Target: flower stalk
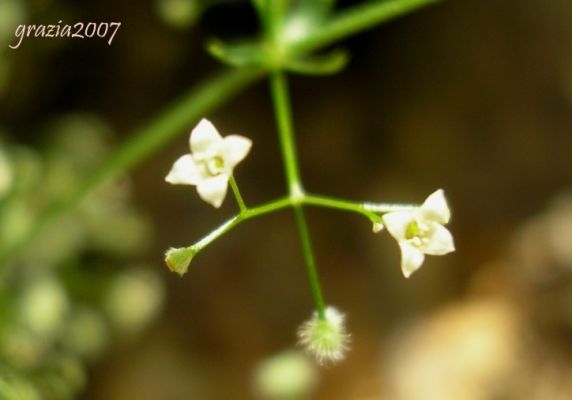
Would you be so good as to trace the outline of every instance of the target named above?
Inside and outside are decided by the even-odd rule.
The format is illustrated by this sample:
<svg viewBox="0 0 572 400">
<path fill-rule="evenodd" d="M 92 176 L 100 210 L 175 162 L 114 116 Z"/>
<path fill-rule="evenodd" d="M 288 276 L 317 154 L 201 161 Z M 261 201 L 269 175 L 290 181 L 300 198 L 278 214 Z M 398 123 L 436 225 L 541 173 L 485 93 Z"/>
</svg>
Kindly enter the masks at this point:
<svg viewBox="0 0 572 400">
<path fill-rule="evenodd" d="M 311 239 L 302 204 L 304 193 L 299 170 L 292 119 L 288 89 L 284 73 L 280 71 L 274 71 L 271 75 L 271 93 L 277 122 L 283 160 L 286 173 L 287 184 L 291 201 L 294 202 L 294 210 L 298 232 L 309 279 L 313 299 L 318 315 L 322 321 L 325 317 L 325 311 L 324 298 L 319 280 Z"/>
<path fill-rule="evenodd" d="M 368 211 L 369 207 L 376 204 L 370 203 L 356 202 L 338 199 L 320 195 L 320 196 L 303 193 L 294 197 L 289 195 L 252 207 L 245 206 L 235 215 L 215 229 L 207 235 L 191 246 L 195 249 L 197 253 L 244 221 L 289 208 L 295 209 L 298 206 L 310 206 L 322 208 L 328 208 L 340 211 L 351 212 L 363 215 L 367 217 L 371 222 L 382 224 L 382 216 Z M 407 205 L 402 207 L 397 206 L 390 209 L 394 211 L 406 211 L 418 207 L 416 206 Z M 380 208 L 388 205 L 379 204 Z"/>
<path fill-rule="evenodd" d="M 292 116 L 290 106 L 289 94 L 285 76 L 283 72 L 277 70 L 272 73 L 270 78 L 271 90 L 279 136 L 285 172 L 290 195 L 294 197 L 303 192 L 302 187 L 298 163 L 295 139 L 293 132 Z"/>
<path fill-rule="evenodd" d="M 230 185 L 238 205 L 241 213 L 244 213 L 248 209 L 242 196 L 239 189 L 236 181 L 233 175 L 231 175 L 229 179 L 229 183 Z"/>
</svg>

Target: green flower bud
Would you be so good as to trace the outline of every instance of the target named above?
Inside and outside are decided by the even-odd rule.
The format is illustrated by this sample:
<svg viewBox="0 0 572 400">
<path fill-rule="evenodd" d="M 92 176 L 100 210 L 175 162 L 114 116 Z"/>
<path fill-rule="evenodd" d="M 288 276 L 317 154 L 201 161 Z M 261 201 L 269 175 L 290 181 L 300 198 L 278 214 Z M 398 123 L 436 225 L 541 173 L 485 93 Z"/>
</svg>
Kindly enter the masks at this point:
<svg viewBox="0 0 572 400">
<path fill-rule="evenodd" d="M 187 272 L 189 266 L 192 259 L 196 253 L 196 250 L 192 246 L 185 248 L 170 248 L 166 253 L 165 257 L 165 261 L 169 269 L 174 272 L 182 276 Z"/>
</svg>

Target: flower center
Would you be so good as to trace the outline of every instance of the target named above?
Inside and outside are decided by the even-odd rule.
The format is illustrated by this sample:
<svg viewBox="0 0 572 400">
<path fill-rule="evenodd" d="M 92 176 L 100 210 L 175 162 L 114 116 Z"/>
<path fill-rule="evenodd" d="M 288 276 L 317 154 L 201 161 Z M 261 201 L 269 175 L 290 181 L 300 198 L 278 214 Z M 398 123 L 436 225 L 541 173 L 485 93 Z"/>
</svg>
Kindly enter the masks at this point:
<svg viewBox="0 0 572 400">
<path fill-rule="evenodd" d="M 426 244 L 430 241 L 430 228 L 427 224 L 421 223 L 418 221 L 414 220 L 407 225 L 405 232 L 405 239 L 412 245 L 419 248 Z"/>
<path fill-rule="evenodd" d="M 206 169 L 208 173 L 214 176 L 220 175 L 224 170 L 224 161 L 222 157 L 218 156 L 214 156 L 204 160 L 204 164 Z"/>
</svg>

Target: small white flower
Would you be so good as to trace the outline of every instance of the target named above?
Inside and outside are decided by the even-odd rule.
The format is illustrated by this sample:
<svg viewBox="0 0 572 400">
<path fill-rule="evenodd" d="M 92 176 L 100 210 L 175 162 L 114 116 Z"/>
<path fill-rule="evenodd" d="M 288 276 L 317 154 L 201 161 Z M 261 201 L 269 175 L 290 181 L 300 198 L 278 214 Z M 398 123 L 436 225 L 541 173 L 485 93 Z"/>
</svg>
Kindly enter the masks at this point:
<svg viewBox="0 0 572 400">
<path fill-rule="evenodd" d="M 246 157 L 252 145 L 252 141 L 245 137 L 237 135 L 230 135 L 223 138 L 211 122 L 203 118 L 192 131 L 189 139 L 191 154 L 182 155 L 175 163 L 165 180 L 172 184 L 183 184 L 196 186 L 199 196 L 205 201 L 217 208 L 221 205 L 226 195 L 229 180 L 236 165 Z"/>
<path fill-rule="evenodd" d="M 450 213 L 443 191 L 439 189 L 430 195 L 420 207 L 414 209 L 387 213 L 383 217 L 387 230 L 397 240 L 401 250 L 401 266 L 403 274 L 407 278 L 422 265 L 425 255 L 444 255 L 455 250 L 452 234 L 442 225 L 449 223 Z"/>
<path fill-rule="evenodd" d="M 306 348 L 306 351 L 314 356 L 319 364 L 323 365 L 337 362 L 343 359 L 348 348 L 349 336 L 346 332 L 344 322 L 345 316 L 333 307 L 329 306 L 325 309 L 324 319 L 320 318 L 317 312 L 314 313 L 311 319 L 302 324 L 298 331 L 299 343 Z"/>
</svg>

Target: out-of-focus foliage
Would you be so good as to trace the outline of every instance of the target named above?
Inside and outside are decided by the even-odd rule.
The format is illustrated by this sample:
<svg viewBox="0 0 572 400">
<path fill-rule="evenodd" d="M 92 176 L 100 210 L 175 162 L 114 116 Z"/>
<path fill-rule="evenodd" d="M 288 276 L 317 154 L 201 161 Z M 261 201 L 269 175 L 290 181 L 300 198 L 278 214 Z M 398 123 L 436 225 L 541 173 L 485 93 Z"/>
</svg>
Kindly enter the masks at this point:
<svg viewBox="0 0 572 400">
<path fill-rule="evenodd" d="M 158 312 L 163 301 L 163 288 L 154 271 L 145 265 L 134 264 L 149 243 L 150 229 L 146 220 L 131 206 L 129 181 L 123 180 L 105 186 L 87 201 L 60 221 L 41 232 L 32 243 L 22 248 L 19 255 L 4 266 L 0 288 L 0 364 L 4 372 L 0 374 L 0 399 L 72 399 L 82 390 L 86 382 L 86 366 L 101 355 L 112 339 L 139 333 Z M 47 126 L 41 153 L 25 145 L 3 140 L 0 149 L 0 245 L 10 246 L 37 216 L 40 210 L 80 183 L 87 173 L 102 161 L 106 154 L 111 136 L 105 124 L 95 117 L 84 115 L 70 115 L 57 120 Z"/>
<path fill-rule="evenodd" d="M 261 361 L 256 368 L 254 372 L 253 381 L 254 392 L 257 398 L 268 400 L 299 400 L 309 398 L 314 390 L 318 381 L 317 367 L 302 351 L 287 350 Z"/>
<path fill-rule="evenodd" d="M 195 23 L 200 16 L 205 6 L 206 1 L 200 0 L 155 0 L 157 13 L 166 24 L 177 29 L 184 29 L 188 28 Z"/>
<path fill-rule="evenodd" d="M 7 52 L 12 51 L 9 47 L 13 38 L 13 27 L 23 22 L 25 18 L 25 11 L 24 2 L 17 0 L 0 0 L 0 97 L 5 89 L 6 84 L 9 77 L 10 69 L 10 64 L 5 56 Z"/>
<path fill-rule="evenodd" d="M 292 56 L 288 50 L 288 46 L 304 41 L 310 35 L 319 30 L 318 28 L 330 18 L 334 2 L 330 0 L 291 1 L 281 0 L 272 2 L 252 0 L 260 21 L 262 33 L 259 38 L 240 38 L 229 43 L 224 42 L 217 39 L 211 39 L 207 45 L 207 49 L 213 57 L 226 64 L 236 67 L 272 68 L 278 65 L 290 72 L 312 75 L 328 75 L 340 72 L 348 64 L 349 56 L 344 50 L 338 49 L 325 54 L 316 55 Z M 273 43 L 270 47 L 269 42 Z"/>
</svg>

